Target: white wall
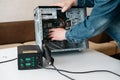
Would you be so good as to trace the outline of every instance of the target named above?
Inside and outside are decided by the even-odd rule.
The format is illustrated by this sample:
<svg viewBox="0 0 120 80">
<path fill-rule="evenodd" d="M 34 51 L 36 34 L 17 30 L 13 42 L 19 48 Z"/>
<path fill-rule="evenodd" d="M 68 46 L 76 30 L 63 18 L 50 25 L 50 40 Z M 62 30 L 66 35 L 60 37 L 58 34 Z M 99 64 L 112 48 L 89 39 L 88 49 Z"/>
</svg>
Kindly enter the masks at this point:
<svg viewBox="0 0 120 80">
<path fill-rule="evenodd" d="M 20 21 L 29 20 L 33 20 L 34 16 L 33 15 L 33 11 L 35 8 L 36 7 L 39 5 L 49 5 L 58 1 L 61 1 L 59 0 L 0 0 L 0 22 L 5 22 Z"/>
</svg>

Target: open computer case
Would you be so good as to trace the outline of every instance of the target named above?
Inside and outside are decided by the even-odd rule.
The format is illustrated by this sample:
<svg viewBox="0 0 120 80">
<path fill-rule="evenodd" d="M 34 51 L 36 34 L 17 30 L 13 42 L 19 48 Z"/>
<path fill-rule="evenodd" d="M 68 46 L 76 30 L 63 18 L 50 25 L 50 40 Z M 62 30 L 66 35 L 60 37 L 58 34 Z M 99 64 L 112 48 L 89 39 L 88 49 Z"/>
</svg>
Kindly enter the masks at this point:
<svg viewBox="0 0 120 80">
<path fill-rule="evenodd" d="M 43 44 L 47 46 L 51 52 L 55 53 L 68 51 L 81 51 L 87 48 L 88 46 L 88 41 L 86 40 L 81 41 L 77 43 L 66 41 L 68 40 L 58 41 L 50 41 L 52 40 L 48 37 L 49 29 L 54 28 L 60 27 L 65 29 L 69 29 L 73 27 L 73 25 L 75 25 L 83 21 L 84 21 L 84 20 L 86 16 L 86 8 L 74 7 L 73 7 L 69 10 L 63 13 L 62 11 L 61 13 L 61 8 L 56 6 L 38 6 L 38 7 L 34 9 L 34 13 L 35 29 L 35 35 L 36 43 L 41 49 L 42 51 L 43 45 Z"/>
</svg>

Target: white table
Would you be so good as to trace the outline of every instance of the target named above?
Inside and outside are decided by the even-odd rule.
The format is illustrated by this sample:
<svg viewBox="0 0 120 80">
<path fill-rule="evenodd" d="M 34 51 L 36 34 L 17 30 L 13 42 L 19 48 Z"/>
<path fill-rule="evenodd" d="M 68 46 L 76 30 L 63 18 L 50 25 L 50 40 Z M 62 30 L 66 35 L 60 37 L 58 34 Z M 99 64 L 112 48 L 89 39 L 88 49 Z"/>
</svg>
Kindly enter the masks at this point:
<svg viewBox="0 0 120 80">
<path fill-rule="evenodd" d="M 67 53 L 57 54 L 53 55 L 53 56 L 55 60 L 54 64 L 57 68 L 66 70 L 71 71 L 82 71 L 99 70 L 109 70 L 114 72 L 118 74 L 120 74 L 120 61 L 116 59 L 110 57 L 101 53 L 91 50 L 86 50 L 79 53 Z M 17 60 L 9 62 L 1 64 L 0 65 L 0 80 L 69 80 L 69 79 L 61 75 L 56 71 L 52 70 L 41 69 L 31 70 L 18 70 L 17 64 Z M 120 80 L 120 77 L 117 76 L 110 73 L 104 72 L 98 72 L 94 73 L 80 74 L 75 74 L 63 73 L 75 79 L 76 80 Z M 17 56 L 17 49 L 15 46 L 14 48 L 2 49 L 0 51 L 0 62 L 4 60 L 16 58 Z"/>
</svg>

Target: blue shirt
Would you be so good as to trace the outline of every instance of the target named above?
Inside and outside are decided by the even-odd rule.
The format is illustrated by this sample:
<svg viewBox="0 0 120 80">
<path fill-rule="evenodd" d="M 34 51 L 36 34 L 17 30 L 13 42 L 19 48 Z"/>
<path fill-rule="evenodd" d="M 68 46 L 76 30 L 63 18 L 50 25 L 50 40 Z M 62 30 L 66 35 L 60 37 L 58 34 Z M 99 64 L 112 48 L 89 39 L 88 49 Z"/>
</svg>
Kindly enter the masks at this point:
<svg viewBox="0 0 120 80">
<path fill-rule="evenodd" d="M 82 40 L 90 38 L 97 35 L 98 34 L 99 34 L 104 31 L 108 33 L 107 34 L 111 36 L 117 43 L 118 41 L 119 48 L 120 46 L 120 0 L 78 0 L 78 6 L 85 7 L 93 7 L 92 11 L 89 17 L 88 15 L 85 20 L 82 22 L 78 24 L 73 26 L 71 29 L 67 30 L 66 34 L 66 38 L 68 41 L 75 42 L 80 42 Z"/>
</svg>

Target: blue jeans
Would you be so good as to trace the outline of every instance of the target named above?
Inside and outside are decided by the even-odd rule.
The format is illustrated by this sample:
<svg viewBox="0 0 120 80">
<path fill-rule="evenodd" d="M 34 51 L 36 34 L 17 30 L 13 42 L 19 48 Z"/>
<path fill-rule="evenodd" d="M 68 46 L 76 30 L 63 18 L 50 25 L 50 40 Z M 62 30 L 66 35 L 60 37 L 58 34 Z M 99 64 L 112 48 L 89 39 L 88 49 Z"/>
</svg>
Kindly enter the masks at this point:
<svg viewBox="0 0 120 80">
<path fill-rule="evenodd" d="M 68 41 L 75 42 L 80 42 L 82 40 L 90 38 L 99 34 L 104 31 L 108 33 L 118 44 L 118 45 L 120 49 L 120 0 L 78 0 L 78 6 L 83 6 L 81 7 L 86 6 L 93 7 L 92 11 L 90 15 L 91 16 L 86 17 L 86 19 L 82 22 L 78 24 L 73 26 L 71 29 L 67 30 L 66 34 L 66 38 Z"/>
</svg>

